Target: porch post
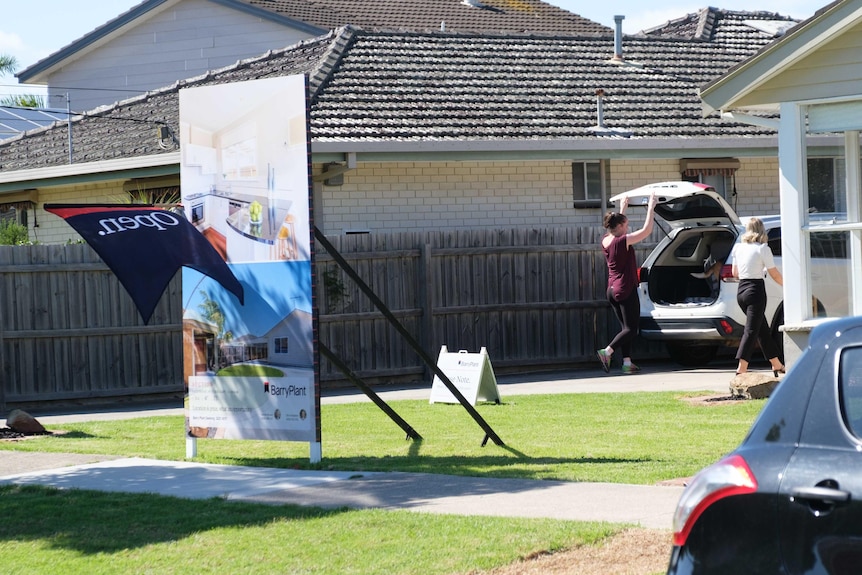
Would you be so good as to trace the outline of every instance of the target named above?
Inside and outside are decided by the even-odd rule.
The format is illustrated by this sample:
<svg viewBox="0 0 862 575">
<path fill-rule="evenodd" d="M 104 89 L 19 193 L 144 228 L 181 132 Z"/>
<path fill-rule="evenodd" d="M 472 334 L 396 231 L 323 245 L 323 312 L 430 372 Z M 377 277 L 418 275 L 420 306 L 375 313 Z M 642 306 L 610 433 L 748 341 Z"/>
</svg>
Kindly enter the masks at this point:
<svg viewBox="0 0 862 575">
<path fill-rule="evenodd" d="M 808 272 L 808 264 L 809 244 L 807 234 L 802 232 L 802 228 L 807 225 L 806 138 L 804 107 L 792 102 L 780 103 L 779 150 L 779 181 L 780 211 L 782 223 L 782 273 L 785 278 L 801 278 L 802 281 L 786 281 L 783 288 L 784 318 L 785 324 L 798 324 L 812 315 L 810 278 Z"/>
</svg>

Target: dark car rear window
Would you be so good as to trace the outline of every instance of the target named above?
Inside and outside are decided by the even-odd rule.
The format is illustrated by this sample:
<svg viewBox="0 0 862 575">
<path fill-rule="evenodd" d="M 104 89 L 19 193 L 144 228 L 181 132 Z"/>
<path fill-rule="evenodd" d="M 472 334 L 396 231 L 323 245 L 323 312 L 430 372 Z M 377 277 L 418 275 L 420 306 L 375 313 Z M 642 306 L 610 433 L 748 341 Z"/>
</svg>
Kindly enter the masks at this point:
<svg viewBox="0 0 862 575">
<path fill-rule="evenodd" d="M 722 207 L 713 198 L 703 195 L 693 195 L 658 204 L 655 209 L 656 213 L 665 220 L 672 221 L 691 219 L 712 218 L 726 218 L 727 215 Z"/>
<path fill-rule="evenodd" d="M 839 370 L 840 392 L 842 415 L 850 431 L 857 437 L 862 438 L 862 347 L 855 347 L 844 350 L 841 355 Z"/>
</svg>

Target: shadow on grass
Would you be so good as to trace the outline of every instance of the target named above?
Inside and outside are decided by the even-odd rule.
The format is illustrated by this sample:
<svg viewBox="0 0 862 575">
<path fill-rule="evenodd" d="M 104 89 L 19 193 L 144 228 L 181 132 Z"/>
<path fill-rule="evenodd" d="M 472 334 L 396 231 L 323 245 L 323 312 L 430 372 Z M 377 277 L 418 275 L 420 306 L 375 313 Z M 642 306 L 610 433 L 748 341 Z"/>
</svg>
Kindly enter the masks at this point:
<svg viewBox="0 0 862 575">
<path fill-rule="evenodd" d="M 479 456 L 430 456 L 420 455 L 418 446 L 411 446 L 408 455 L 376 457 L 369 456 L 327 457 L 319 464 L 311 464 L 307 458 L 267 458 L 223 456 L 218 458 L 220 463 L 228 465 L 290 469 L 324 469 L 334 471 L 399 472 L 478 477 L 501 477 L 535 480 L 538 468 L 572 465 L 628 465 L 649 463 L 654 460 L 647 458 L 584 457 L 573 458 L 557 457 L 533 457 L 507 448 L 514 456 L 497 455 Z"/>
<path fill-rule="evenodd" d="M 98 437 L 98 436 L 78 430 L 72 431 L 55 431 L 51 432 L 51 437 L 61 440 L 64 439 L 93 439 Z"/>
<path fill-rule="evenodd" d="M 324 517 L 342 513 L 344 509 L 325 510 L 318 508 L 289 505 L 274 506 L 256 503 L 235 503 L 216 498 L 192 500 L 149 494 L 110 493 L 85 490 L 59 490 L 40 486 L 0 485 L 0 548 L 3 541 L 43 541 L 56 548 L 72 550 L 85 554 L 108 553 L 182 539 L 196 533 L 218 528 L 263 526 L 277 520 L 299 520 Z"/>
</svg>

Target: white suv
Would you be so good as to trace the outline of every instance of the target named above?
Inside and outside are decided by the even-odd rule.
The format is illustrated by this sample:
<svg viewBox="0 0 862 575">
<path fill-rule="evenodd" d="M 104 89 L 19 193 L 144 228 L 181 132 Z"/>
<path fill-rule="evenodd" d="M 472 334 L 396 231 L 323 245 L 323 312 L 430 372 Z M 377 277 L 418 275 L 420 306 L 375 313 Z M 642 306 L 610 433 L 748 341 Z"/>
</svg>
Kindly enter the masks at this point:
<svg viewBox="0 0 862 575">
<path fill-rule="evenodd" d="M 629 196 L 629 206 L 644 205 L 654 190 L 658 197 L 656 225 L 667 233 L 639 268 L 640 334 L 644 339 L 664 341 L 672 360 L 686 366 L 703 366 L 710 362 L 722 346 L 737 347 L 746 318 L 736 302 L 737 283 L 731 272 L 730 252 L 744 230 L 744 225 L 729 204 L 709 185 L 687 182 L 663 182 L 642 187 L 610 198 L 613 203 Z M 811 234 L 811 274 L 816 315 L 847 316 L 850 273 L 846 235 L 836 232 Z M 779 349 L 783 349 L 779 328 L 783 323 L 783 290 L 773 280 L 766 279 L 768 302 L 766 316 Z M 777 267 L 781 269 L 780 216 L 760 216 L 766 228 Z M 810 220 L 841 220 L 842 214 L 811 214 Z M 706 273 L 716 269 L 718 277 Z"/>
</svg>

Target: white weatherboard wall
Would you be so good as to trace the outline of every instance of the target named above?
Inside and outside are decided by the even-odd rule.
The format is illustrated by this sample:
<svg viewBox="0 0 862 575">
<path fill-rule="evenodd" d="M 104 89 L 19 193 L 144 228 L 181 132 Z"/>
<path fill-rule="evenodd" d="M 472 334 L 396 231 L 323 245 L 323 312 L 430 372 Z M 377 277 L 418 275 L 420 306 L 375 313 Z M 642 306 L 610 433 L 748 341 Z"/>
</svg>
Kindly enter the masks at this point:
<svg viewBox="0 0 862 575">
<path fill-rule="evenodd" d="M 39 189 L 39 197 L 40 209 L 42 204 L 61 203 L 127 203 L 127 194 L 123 191 L 123 181 L 108 181 L 92 184 L 45 188 Z M 63 244 L 70 240 L 76 241 L 82 239 L 62 218 L 39 209 L 36 213 L 36 218 L 29 217 L 29 240 L 43 244 Z"/>
<path fill-rule="evenodd" d="M 67 88 L 91 88 L 95 90 L 71 90 L 71 109 L 85 111 L 170 85 L 177 81 L 197 76 L 209 71 L 231 65 L 242 59 L 261 55 L 268 51 L 281 49 L 313 36 L 299 30 L 261 19 L 207 0 L 183 0 L 153 15 L 145 17 L 130 30 L 94 49 L 89 50 L 49 76 L 49 94 L 53 106 L 63 106 Z"/>
</svg>

